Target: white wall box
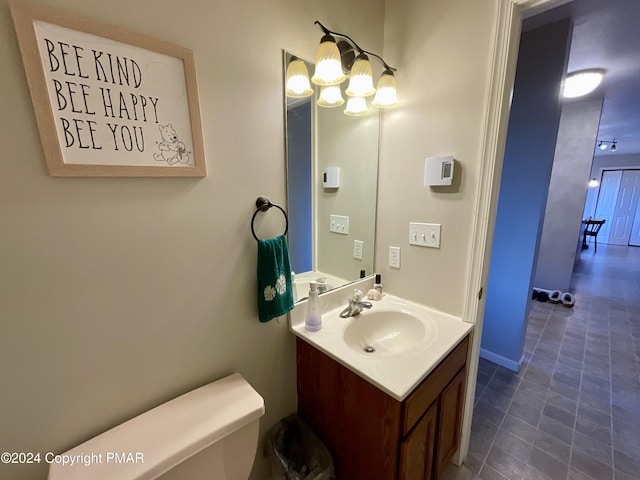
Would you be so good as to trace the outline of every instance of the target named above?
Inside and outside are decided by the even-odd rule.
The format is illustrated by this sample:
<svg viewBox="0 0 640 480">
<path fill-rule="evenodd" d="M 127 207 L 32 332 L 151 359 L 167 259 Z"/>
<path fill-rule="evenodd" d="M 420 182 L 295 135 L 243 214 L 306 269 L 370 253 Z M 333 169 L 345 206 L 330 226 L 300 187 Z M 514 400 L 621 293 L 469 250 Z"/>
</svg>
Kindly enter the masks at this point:
<svg viewBox="0 0 640 480">
<path fill-rule="evenodd" d="M 447 186 L 452 185 L 454 174 L 454 169 L 455 161 L 453 156 L 443 156 L 439 157 L 430 157 L 425 159 L 424 180 L 424 186 Z"/>
</svg>

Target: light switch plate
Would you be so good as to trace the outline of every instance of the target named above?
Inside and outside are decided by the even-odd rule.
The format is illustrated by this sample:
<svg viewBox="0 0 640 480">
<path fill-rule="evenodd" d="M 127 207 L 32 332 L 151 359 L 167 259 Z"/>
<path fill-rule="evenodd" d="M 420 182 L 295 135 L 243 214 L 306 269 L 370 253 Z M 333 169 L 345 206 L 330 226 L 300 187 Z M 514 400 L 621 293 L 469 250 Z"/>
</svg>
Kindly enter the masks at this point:
<svg viewBox="0 0 640 480">
<path fill-rule="evenodd" d="M 409 243 L 412 245 L 435 248 L 440 248 L 440 240 L 441 224 L 431 224 L 410 222 Z"/>
<path fill-rule="evenodd" d="M 362 260 L 363 256 L 363 246 L 364 242 L 359 240 L 354 240 L 354 243 L 353 258 L 360 260 Z"/>
<path fill-rule="evenodd" d="M 330 231 L 336 233 L 347 235 L 349 232 L 349 216 L 334 215 L 330 215 Z"/>
</svg>

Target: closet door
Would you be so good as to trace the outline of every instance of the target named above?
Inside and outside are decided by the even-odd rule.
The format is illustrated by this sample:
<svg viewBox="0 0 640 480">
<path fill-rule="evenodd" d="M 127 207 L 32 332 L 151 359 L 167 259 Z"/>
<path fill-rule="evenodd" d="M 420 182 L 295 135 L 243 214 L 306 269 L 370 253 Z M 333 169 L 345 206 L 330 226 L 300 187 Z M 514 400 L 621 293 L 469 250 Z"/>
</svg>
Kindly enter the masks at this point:
<svg viewBox="0 0 640 480">
<path fill-rule="evenodd" d="M 595 219 L 605 219 L 605 223 L 599 233 L 598 239 L 600 243 L 608 243 L 608 239 L 611 225 L 616 205 L 616 201 L 622 178 L 622 170 L 617 170 L 613 171 L 603 171 L 602 180 L 598 196 Z"/>
<path fill-rule="evenodd" d="M 636 209 L 635 218 L 632 228 L 631 235 L 629 241 L 629 245 L 634 246 L 640 246 L 640 200 Z"/>
<path fill-rule="evenodd" d="M 612 220 L 609 235 L 608 243 L 616 245 L 629 245 L 632 228 L 640 194 L 640 170 L 624 170 L 616 202 L 616 206 Z"/>
</svg>

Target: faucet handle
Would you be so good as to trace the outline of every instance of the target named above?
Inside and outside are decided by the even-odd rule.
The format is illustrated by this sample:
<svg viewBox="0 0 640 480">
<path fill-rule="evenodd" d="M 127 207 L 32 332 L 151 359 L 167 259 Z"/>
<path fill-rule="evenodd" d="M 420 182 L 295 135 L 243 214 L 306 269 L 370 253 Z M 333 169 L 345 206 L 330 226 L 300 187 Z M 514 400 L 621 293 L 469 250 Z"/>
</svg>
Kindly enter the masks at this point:
<svg viewBox="0 0 640 480">
<path fill-rule="evenodd" d="M 353 302 L 360 302 L 364 296 L 362 292 L 358 289 L 354 289 L 353 299 L 352 297 Z"/>
</svg>

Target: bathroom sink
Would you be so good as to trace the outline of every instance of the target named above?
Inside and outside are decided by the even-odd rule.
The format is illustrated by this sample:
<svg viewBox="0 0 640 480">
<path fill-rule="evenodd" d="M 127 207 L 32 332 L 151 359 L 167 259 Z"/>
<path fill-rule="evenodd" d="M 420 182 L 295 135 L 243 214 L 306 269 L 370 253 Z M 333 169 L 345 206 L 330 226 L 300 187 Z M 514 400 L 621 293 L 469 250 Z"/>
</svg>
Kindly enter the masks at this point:
<svg viewBox="0 0 640 480">
<path fill-rule="evenodd" d="M 408 353 L 427 346 L 437 338 L 437 328 L 433 320 L 420 318 L 406 311 L 395 311 L 383 310 L 366 312 L 354 318 L 344 332 L 345 343 L 354 351 L 373 356 L 391 356 Z"/>
<path fill-rule="evenodd" d="M 373 287 L 373 276 L 332 290 L 320 296 L 323 326 L 320 331 L 305 330 L 306 308 L 304 302 L 296 305 L 290 314 L 290 329 L 300 340 L 310 344 L 325 354 L 401 402 L 473 328 L 472 324 L 438 310 L 400 298 L 388 293 L 380 300 L 371 300 L 371 308 L 366 308 L 356 316 L 345 318 L 340 316 L 355 293 L 355 289 L 365 292 Z"/>
</svg>

